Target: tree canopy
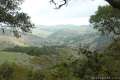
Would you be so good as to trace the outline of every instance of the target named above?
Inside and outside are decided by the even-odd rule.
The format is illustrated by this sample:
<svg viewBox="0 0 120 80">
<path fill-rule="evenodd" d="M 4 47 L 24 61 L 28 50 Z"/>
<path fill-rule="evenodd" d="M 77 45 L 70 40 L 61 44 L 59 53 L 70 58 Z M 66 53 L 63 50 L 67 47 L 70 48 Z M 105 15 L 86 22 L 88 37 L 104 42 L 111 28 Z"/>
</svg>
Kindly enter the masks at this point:
<svg viewBox="0 0 120 80">
<path fill-rule="evenodd" d="M 0 0 L 0 23 L 5 25 L 7 26 L 3 26 L 4 28 L 9 27 L 14 29 L 14 31 L 18 31 L 18 29 L 20 29 L 25 32 L 31 31 L 30 30 L 33 26 L 33 25 L 30 20 L 30 18 L 26 13 L 19 11 L 21 10 L 20 6 L 23 2 L 23 0 Z"/>
<path fill-rule="evenodd" d="M 111 35 L 109 34 L 116 36 L 120 36 L 120 25 L 119 27 L 120 23 L 120 10 L 115 8 L 113 8 L 110 6 L 102 6 L 104 7 L 99 7 L 98 10 L 95 15 L 92 15 L 90 19 L 90 23 L 93 24 L 94 28 L 97 29 L 98 29 L 98 31 L 102 32 L 103 34 L 107 34 Z"/>
</svg>

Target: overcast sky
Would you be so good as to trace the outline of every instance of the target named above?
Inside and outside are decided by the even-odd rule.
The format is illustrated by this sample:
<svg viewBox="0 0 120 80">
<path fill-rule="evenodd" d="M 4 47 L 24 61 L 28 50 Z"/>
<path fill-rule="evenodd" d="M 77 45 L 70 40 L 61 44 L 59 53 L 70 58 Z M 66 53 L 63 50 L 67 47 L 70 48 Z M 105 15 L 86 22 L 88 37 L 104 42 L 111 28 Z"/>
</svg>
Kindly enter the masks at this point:
<svg viewBox="0 0 120 80">
<path fill-rule="evenodd" d="M 96 1 L 90 0 L 71 0 L 68 4 L 68 6 L 65 6 L 60 9 L 56 10 L 51 4 L 50 6 L 49 0 L 25 0 L 24 4 L 22 6 L 22 11 L 26 12 L 30 17 L 31 15 L 32 22 L 38 25 L 51 25 L 66 24 L 84 25 L 90 24 L 89 23 L 89 19 L 90 15 L 94 14 L 97 9 L 99 5 L 104 5 L 107 3 L 103 0 L 94 0 Z"/>
</svg>

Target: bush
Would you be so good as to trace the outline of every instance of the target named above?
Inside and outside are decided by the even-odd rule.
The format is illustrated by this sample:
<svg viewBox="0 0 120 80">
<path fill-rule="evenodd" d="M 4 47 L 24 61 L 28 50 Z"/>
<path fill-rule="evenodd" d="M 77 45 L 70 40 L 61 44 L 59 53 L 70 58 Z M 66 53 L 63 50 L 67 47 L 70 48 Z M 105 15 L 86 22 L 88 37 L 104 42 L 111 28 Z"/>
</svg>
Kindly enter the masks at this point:
<svg viewBox="0 0 120 80">
<path fill-rule="evenodd" d="M 3 51 L 17 52 L 25 53 L 29 55 L 36 56 L 44 55 L 57 54 L 60 52 L 56 50 L 56 47 L 52 46 L 54 47 L 49 47 L 45 46 L 40 48 L 38 47 L 19 47 L 17 46 L 13 48 L 8 48 Z"/>
<path fill-rule="evenodd" d="M 0 66 L 0 80 L 44 80 L 44 74 L 39 70 L 35 70 L 26 68 L 21 65 L 11 64 L 5 63 L 1 65 Z"/>
<path fill-rule="evenodd" d="M 0 80 L 13 80 L 14 72 L 14 67 L 11 65 L 4 63 L 6 64 L 2 64 L 0 67 Z"/>
</svg>

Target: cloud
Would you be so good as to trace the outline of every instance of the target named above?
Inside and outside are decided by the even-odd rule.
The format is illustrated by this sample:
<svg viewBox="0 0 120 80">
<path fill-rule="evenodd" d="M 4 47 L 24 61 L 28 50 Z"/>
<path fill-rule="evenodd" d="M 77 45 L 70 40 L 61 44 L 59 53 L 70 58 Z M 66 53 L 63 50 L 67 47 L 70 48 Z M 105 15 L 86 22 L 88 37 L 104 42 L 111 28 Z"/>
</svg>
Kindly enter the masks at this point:
<svg viewBox="0 0 120 80">
<path fill-rule="evenodd" d="M 105 0 L 97 0 L 93 1 L 89 0 L 90 1 L 86 0 L 76 0 L 76 3 L 75 0 L 71 1 L 67 7 L 65 6 L 58 10 L 53 9 L 53 7 L 49 4 L 49 0 L 26 0 L 22 6 L 22 10 L 27 13 L 32 17 L 32 21 L 36 24 L 48 25 L 61 24 L 75 24 L 79 25 L 84 24 L 89 24 L 89 19 L 90 15 L 94 14 L 97 9 L 98 6 L 100 5 L 104 5 L 107 4 L 103 1 Z"/>
</svg>

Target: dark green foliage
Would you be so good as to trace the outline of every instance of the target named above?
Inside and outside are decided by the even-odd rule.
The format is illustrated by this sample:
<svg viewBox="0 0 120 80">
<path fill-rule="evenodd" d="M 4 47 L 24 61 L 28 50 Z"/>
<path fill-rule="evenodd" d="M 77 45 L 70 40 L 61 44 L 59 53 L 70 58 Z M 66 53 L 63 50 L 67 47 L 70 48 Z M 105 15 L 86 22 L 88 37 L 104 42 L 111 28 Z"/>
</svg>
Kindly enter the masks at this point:
<svg viewBox="0 0 120 80">
<path fill-rule="evenodd" d="M 23 0 L 0 0 L 0 7 L 5 9 L 6 10 L 10 11 L 19 9 L 19 5 L 22 4 Z"/>
<path fill-rule="evenodd" d="M 5 65 L 4 63 L 1 67 L 0 65 L 0 80 L 12 80 L 13 79 L 14 71 L 14 67 L 11 65 L 5 63 Z"/>
<path fill-rule="evenodd" d="M 13 29 L 13 33 L 15 34 L 17 33 L 14 33 L 14 31 L 18 31 L 18 28 L 25 32 L 31 31 L 30 30 L 33 26 L 33 25 L 30 20 L 30 18 L 26 13 L 20 12 L 20 8 L 21 10 L 20 6 L 23 2 L 23 0 L 0 0 L 0 23 L 5 24 L 2 26 L 3 28 L 10 27 L 12 29 Z M 14 35 L 17 37 L 19 36 Z"/>
<path fill-rule="evenodd" d="M 78 48 L 82 51 L 79 52 L 79 54 L 83 54 L 85 56 L 82 60 L 81 58 L 71 59 L 72 58 L 70 55 L 69 59 L 67 56 L 67 59 L 61 59 L 61 61 L 55 64 L 51 64 L 51 66 L 48 66 L 39 70 L 27 69 L 23 67 L 21 66 L 23 65 L 15 65 L 3 64 L 0 68 L 0 75 L 1 79 L 6 80 L 93 80 L 92 78 L 100 77 L 107 78 L 105 77 L 114 78 L 119 78 L 120 71 L 119 66 L 120 68 L 120 58 L 119 60 L 120 54 L 119 56 L 120 50 L 120 43 L 119 41 L 117 42 L 113 42 L 104 52 L 100 53 L 96 52 L 92 52 L 87 49 L 83 48 Z M 28 49 L 25 48 L 23 51 Z M 17 52 L 17 49 L 13 49 L 16 50 Z M 4 77 L 9 76 L 6 78 Z M 49 64 L 49 63 L 50 62 L 46 63 Z M 35 56 L 37 56 L 36 54 Z M 18 77 L 15 77 L 16 76 Z M 21 77 L 23 78 L 20 78 Z"/>
<path fill-rule="evenodd" d="M 113 42 L 105 51 L 104 57 L 101 59 L 104 60 L 104 66 L 103 66 L 105 70 L 106 72 L 107 70 L 107 74 L 108 73 L 113 77 L 119 77 L 120 75 L 120 69 L 119 71 L 120 63 L 119 65 L 120 61 L 120 41 L 115 41 L 117 42 Z"/>
<path fill-rule="evenodd" d="M 39 71 L 31 71 L 31 69 L 28 73 L 27 78 L 27 80 L 44 80 L 45 76 L 42 72 L 38 70 Z"/>
<path fill-rule="evenodd" d="M 67 59 L 58 59 L 62 61 L 57 62 L 59 63 L 51 64 L 51 65 L 44 68 L 38 65 L 36 66 L 41 68 L 43 69 L 28 69 L 20 65 L 2 64 L 0 66 L 0 80 L 93 80 L 92 78 L 102 77 L 103 78 L 109 77 L 110 79 L 111 80 L 114 78 L 118 79 L 120 75 L 120 52 L 120 40 L 113 42 L 109 47 L 105 49 L 105 51 L 100 53 L 96 51 L 92 52 L 90 50 L 83 48 L 79 48 L 78 57 L 75 59 L 74 60 L 72 56 L 62 57 Z M 114 9 L 110 6 L 105 6 L 103 7 L 99 7 L 99 8 L 95 15 L 92 16 L 90 22 L 93 23 L 94 27 L 96 28 L 103 33 L 107 33 L 116 35 L 120 35 L 120 12 L 118 9 Z M 58 54 L 60 50 L 55 47 L 47 47 L 45 46 L 40 48 L 36 47 L 17 47 L 6 49 L 5 51 L 17 52 L 26 53 L 33 56 L 38 56 L 33 60 L 37 60 L 39 62 L 40 55 L 46 54 L 44 55 L 54 54 Z M 11 24 L 22 26 L 24 25 L 23 23 L 29 24 L 29 18 L 26 14 L 22 13 L 20 13 L 14 18 L 19 20 L 15 21 L 17 22 L 12 22 L 12 18 L 13 18 L 10 14 L 9 18 L 11 17 Z M 80 54 L 84 55 L 85 57 L 82 59 L 80 58 Z M 67 54 L 67 51 L 64 51 L 64 50 L 60 52 L 63 52 Z M 42 63 L 45 63 L 44 61 L 49 58 L 45 58 L 45 60 L 41 60 L 44 62 Z M 48 61 L 45 62 L 49 64 L 51 63 Z M 0 18 L 2 20 L 8 18 Z M 22 28 L 24 31 L 24 28 L 23 27 L 19 27 Z M 2 13 L 3 12 L 4 14 L 4 11 L 0 12 Z M 95 80 L 99 80 L 101 79 L 97 79 Z M 25 31 L 27 31 L 26 28 Z M 0 15 L 1 17 L 1 13 Z M 24 19 L 25 17 L 25 21 Z"/>
<path fill-rule="evenodd" d="M 92 15 L 90 19 L 90 22 L 93 24 L 94 28 L 101 32 L 103 34 L 112 35 L 116 36 L 120 36 L 120 25 L 119 27 L 120 23 L 120 19 L 119 21 L 120 17 L 120 10 L 113 8 L 110 6 L 102 6 L 104 7 L 99 7 L 98 10 L 95 15 Z"/>
<path fill-rule="evenodd" d="M 18 52 L 29 54 L 28 55 L 36 56 L 45 55 L 55 54 L 59 54 L 59 51 L 57 51 L 57 48 L 53 46 L 52 48 L 52 46 L 50 47 L 45 46 L 40 48 L 38 47 L 17 47 L 5 49 L 4 51 Z"/>
<path fill-rule="evenodd" d="M 104 0 L 106 1 L 112 6 L 115 8 L 116 8 L 120 9 L 120 1 L 118 0 Z"/>
<path fill-rule="evenodd" d="M 55 68 L 58 72 L 59 74 L 60 72 L 64 73 L 61 75 L 65 75 L 65 73 L 67 72 L 61 72 L 63 71 L 60 69 L 62 68 L 66 70 L 62 70 L 64 71 L 67 71 L 71 76 L 76 78 L 76 80 L 78 79 L 79 80 L 92 80 L 92 78 L 102 77 L 104 78 L 108 77 L 113 78 L 119 78 L 120 70 L 119 71 L 120 63 L 119 65 L 120 61 L 120 58 L 119 60 L 120 55 L 118 55 L 120 52 L 120 48 L 117 46 L 119 45 L 117 41 L 117 45 L 116 42 L 115 42 L 113 43 L 112 44 L 112 49 L 111 47 L 106 49 L 103 53 L 91 52 L 89 50 L 85 49 L 84 48 L 81 54 L 84 54 L 86 57 L 87 58 L 82 60 L 80 59 L 75 60 L 68 62 L 70 63 L 66 62 L 62 62 L 61 64 L 57 64 L 57 65 L 53 67 L 53 71 Z M 67 76 L 64 76 L 64 77 L 65 78 Z M 72 79 L 73 78 L 69 79 L 72 80 Z M 68 76 L 67 77 L 68 79 Z"/>
<path fill-rule="evenodd" d="M 0 66 L 0 80 L 44 80 L 44 74 L 39 70 L 35 70 L 23 67 L 22 65 L 10 64 L 11 63 L 7 64 L 9 63 L 5 63 L 1 65 Z"/>
</svg>

